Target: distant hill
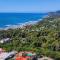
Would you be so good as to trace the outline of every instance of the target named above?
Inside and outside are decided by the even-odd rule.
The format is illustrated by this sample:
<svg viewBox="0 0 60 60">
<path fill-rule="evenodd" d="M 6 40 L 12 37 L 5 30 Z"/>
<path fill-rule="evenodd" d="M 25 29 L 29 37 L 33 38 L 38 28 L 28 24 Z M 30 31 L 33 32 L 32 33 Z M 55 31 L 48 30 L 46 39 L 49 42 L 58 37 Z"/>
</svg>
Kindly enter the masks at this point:
<svg viewBox="0 0 60 60">
<path fill-rule="evenodd" d="M 47 14 L 51 17 L 60 17 L 60 9 L 59 11 L 54 12 L 50 12 Z"/>
<path fill-rule="evenodd" d="M 60 11 L 55 11 L 57 12 L 52 12 L 48 13 L 48 16 L 40 21 L 39 23 L 38 21 L 38 25 L 41 25 L 39 26 L 44 27 L 48 29 L 48 28 L 53 29 L 55 29 L 60 30 Z"/>
</svg>

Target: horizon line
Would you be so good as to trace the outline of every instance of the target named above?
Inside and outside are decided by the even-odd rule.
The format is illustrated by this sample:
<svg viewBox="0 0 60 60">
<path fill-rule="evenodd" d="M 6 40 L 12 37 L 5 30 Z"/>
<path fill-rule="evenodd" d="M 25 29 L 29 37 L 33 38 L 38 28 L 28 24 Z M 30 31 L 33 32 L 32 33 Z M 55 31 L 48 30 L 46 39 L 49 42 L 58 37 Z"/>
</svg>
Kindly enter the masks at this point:
<svg viewBox="0 0 60 60">
<path fill-rule="evenodd" d="M 54 10 L 56 11 L 52 11 L 40 12 L 17 12 L 19 11 L 15 12 L 17 11 L 12 12 L 14 11 L 10 11 L 4 12 L 6 11 L 2 12 L 4 11 L 0 11 L 0 13 L 46 13 L 53 12 L 60 11 L 60 10 Z"/>
</svg>

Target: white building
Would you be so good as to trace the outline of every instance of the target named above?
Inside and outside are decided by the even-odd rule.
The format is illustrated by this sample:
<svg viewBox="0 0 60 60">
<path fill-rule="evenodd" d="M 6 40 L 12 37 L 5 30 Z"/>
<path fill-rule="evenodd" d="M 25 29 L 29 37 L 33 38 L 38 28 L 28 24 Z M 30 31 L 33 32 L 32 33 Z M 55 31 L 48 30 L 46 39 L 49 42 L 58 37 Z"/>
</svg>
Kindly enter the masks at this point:
<svg viewBox="0 0 60 60">
<path fill-rule="evenodd" d="M 1 44 L 8 42 L 12 41 L 11 40 L 10 38 L 5 38 L 1 40 L 0 41 Z"/>
</svg>

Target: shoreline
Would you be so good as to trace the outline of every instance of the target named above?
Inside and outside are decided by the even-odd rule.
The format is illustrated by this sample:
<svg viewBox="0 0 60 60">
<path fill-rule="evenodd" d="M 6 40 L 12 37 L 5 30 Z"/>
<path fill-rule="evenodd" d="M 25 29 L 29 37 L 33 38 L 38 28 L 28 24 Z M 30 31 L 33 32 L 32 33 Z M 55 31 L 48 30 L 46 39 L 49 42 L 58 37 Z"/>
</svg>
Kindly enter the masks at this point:
<svg viewBox="0 0 60 60">
<path fill-rule="evenodd" d="M 4 30 L 13 29 L 22 28 L 27 25 L 32 25 L 36 24 L 44 18 L 40 19 L 39 19 L 35 21 L 29 21 L 24 23 L 20 23 L 13 25 L 4 25 L 6 26 L 1 28 L 0 26 L 0 30 Z"/>
<path fill-rule="evenodd" d="M 26 22 L 14 24 L 15 25 L 12 24 L 6 25 L 2 27 L 0 27 L 0 31 L 3 30 L 13 29 L 22 28 L 27 25 L 32 25 L 36 24 L 40 21 L 47 17 L 49 15 L 46 15 L 44 16 L 40 19 L 35 20 L 31 21 L 31 20 Z"/>
</svg>

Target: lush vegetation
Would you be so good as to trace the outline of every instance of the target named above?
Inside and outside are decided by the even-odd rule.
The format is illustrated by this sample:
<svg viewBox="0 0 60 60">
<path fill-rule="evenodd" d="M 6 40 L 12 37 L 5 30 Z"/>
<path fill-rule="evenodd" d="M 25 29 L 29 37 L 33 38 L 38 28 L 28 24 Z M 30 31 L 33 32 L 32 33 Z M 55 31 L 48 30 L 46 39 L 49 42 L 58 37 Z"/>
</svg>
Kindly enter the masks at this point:
<svg viewBox="0 0 60 60">
<path fill-rule="evenodd" d="M 12 41 L 10 43 L 0 44 L 0 47 L 4 48 L 6 51 L 16 50 L 19 51 L 25 50 L 30 51 L 31 50 L 37 52 L 38 55 L 42 55 L 40 54 L 44 55 L 54 58 L 58 60 L 59 59 L 60 60 L 60 17 L 58 16 L 59 17 L 53 16 L 55 17 L 52 16 L 48 16 L 50 17 L 43 18 L 43 20 L 39 22 L 35 25 L 28 25 L 21 29 L 20 28 L 16 29 L 14 29 L 4 30 L 0 31 L 0 39 L 7 38 L 7 37 L 12 39 Z"/>
</svg>

